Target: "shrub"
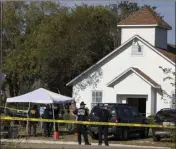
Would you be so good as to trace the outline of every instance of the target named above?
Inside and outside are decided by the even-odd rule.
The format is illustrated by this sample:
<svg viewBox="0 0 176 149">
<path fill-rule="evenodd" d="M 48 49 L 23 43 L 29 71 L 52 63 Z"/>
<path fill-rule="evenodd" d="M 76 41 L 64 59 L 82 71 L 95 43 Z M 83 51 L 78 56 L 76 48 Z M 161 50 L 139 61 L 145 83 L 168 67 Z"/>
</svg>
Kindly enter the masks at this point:
<svg viewBox="0 0 176 149">
<path fill-rule="evenodd" d="M 154 121 L 154 117 L 156 116 L 152 115 L 149 115 L 147 118 L 149 122 L 149 124 L 151 124 L 156 123 Z"/>
</svg>

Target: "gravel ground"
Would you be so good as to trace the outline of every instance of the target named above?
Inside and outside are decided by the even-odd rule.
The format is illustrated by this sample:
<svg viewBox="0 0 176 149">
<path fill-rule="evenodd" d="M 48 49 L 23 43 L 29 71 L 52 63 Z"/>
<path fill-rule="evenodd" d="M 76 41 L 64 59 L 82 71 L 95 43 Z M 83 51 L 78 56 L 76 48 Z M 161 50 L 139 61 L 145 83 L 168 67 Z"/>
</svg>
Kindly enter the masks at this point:
<svg viewBox="0 0 176 149">
<path fill-rule="evenodd" d="M 38 144 L 38 143 L 31 144 L 31 143 L 30 144 L 24 144 L 23 143 L 18 145 L 16 149 L 18 148 L 18 149 L 100 149 L 101 148 L 101 149 L 106 149 L 109 148 L 109 149 L 136 149 L 136 148 L 142 149 L 142 147 L 133 146 L 133 147 L 132 146 L 126 146 L 126 145 L 123 145 L 123 146 L 116 146 L 116 147 L 112 146 L 111 145 L 107 147 L 106 146 L 101 146 L 101 147 L 97 145 L 95 146 L 96 145 L 86 146 L 86 145 L 82 145 L 80 146 L 80 145 L 58 145 L 58 144 Z M 151 149 L 151 147 L 148 146 L 148 147 L 144 147 L 144 149 Z M 168 148 L 162 148 L 162 149 L 168 149 Z M 14 146 L 11 149 L 14 149 Z M 1 145 L 2 149 L 3 149 L 3 147 Z M 4 145 L 4 149 L 6 149 Z M 155 148 L 152 148 L 152 149 L 155 149 Z M 159 149 L 159 148 L 156 148 L 156 149 Z M 10 148 L 7 148 L 10 149 Z M 161 148 L 160 149 L 161 149 Z"/>
<path fill-rule="evenodd" d="M 164 139 L 159 142 L 153 142 L 152 136 L 148 137 L 150 138 L 144 139 L 140 139 L 138 135 L 133 135 L 135 136 L 131 136 L 131 138 L 127 141 L 123 141 L 116 139 L 112 137 L 109 138 L 109 143 L 112 144 L 119 144 L 136 145 L 142 145 L 147 146 L 149 145 L 161 147 L 171 147 L 176 149 L 176 143 L 173 143 L 168 140 L 169 139 Z M 68 141 L 73 141 L 77 142 L 77 136 L 72 135 L 68 135 L 68 133 L 63 132 L 64 128 L 63 127 L 61 131 L 60 129 L 60 136 L 59 140 L 67 142 Z M 53 140 L 53 138 L 52 137 L 48 138 L 42 137 L 42 133 L 41 129 L 38 129 L 37 131 L 39 135 L 40 136 L 34 137 L 26 137 L 25 133 L 25 129 L 23 129 L 23 131 L 22 129 L 20 133 L 21 135 L 20 139 L 21 138 L 31 139 L 42 140 Z M 97 140 L 93 140 L 89 135 L 89 138 L 90 142 L 95 143 L 97 143 Z"/>
<path fill-rule="evenodd" d="M 109 137 L 109 144 L 121 144 L 134 145 L 149 146 L 147 145 L 162 147 L 170 147 L 174 148 L 176 147 L 176 143 L 170 142 L 170 140 L 168 139 L 164 139 L 159 142 L 154 142 L 152 138 L 153 137 L 151 137 L 144 139 L 140 139 L 137 135 L 135 136 L 131 136 L 131 138 L 127 141 L 122 141 L 112 137 Z M 72 141 L 77 142 L 77 136 L 73 135 L 63 134 L 61 134 L 59 139 L 58 142 L 59 140 L 62 141 L 67 142 Z M 22 136 L 21 138 L 31 139 L 34 140 L 34 139 L 37 140 L 48 140 L 50 141 L 54 139 L 51 137 L 48 138 L 40 136 L 34 137 L 28 137 Z M 89 135 L 89 141 L 92 143 L 98 143 L 97 140 L 93 140 Z"/>
</svg>

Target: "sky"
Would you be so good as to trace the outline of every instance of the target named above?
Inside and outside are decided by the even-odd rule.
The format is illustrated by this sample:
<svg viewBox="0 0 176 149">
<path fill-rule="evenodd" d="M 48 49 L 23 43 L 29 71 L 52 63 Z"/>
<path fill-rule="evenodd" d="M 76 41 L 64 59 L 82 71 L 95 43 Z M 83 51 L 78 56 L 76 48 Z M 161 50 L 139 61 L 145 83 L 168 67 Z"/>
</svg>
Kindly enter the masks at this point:
<svg viewBox="0 0 176 149">
<path fill-rule="evenodd" d="M 155 6 L 157 7 L 156 11 L 162 15 L 163 17 L 164 15 L 164 19 L 172 28 L 172 30 L 169 30 L 168 33 L 168 43 L 176 45 L 176 36 L 175 38 L 176 32 L 176 2 L 173 0 L 139 0 L 128 0 L 131 2 L 136 2 L 140 5 L 138 6 L 148 5 Z M 81 5 L 82 3 L 90 5 L 103 5 L 116 4 L 121 1 L 117 0 L 60 0 L 59 2 L 63 5 L 71 7 L 77 5 Z"/>
</svg>

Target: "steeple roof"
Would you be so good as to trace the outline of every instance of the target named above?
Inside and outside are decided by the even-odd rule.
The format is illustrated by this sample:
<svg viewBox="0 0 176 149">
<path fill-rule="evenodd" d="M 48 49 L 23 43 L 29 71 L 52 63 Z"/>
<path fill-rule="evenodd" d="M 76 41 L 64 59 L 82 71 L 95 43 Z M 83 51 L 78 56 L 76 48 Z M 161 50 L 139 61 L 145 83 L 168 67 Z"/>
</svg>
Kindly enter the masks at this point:
<svg viewBox="0 0 176 149">
<path fill-rule="evenodd" d="M 161 27 L 165 28 L 169 30 L 173 28 L 172 27 L 157 15 L 156 12 L 155 12 L 149 7 L 144 7 L 130 15 L 125 19 L 119 22 L 118 26 L 134 26 L 139 25 L 152 26 L 152 25 Z"/>
</svg>

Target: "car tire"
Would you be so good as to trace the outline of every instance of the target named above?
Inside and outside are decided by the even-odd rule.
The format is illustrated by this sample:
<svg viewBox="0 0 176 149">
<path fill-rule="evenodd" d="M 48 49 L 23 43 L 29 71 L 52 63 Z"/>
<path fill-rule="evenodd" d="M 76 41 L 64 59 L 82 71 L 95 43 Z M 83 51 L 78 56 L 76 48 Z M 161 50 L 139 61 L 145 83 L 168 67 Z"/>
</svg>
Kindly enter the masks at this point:
<svg viewBox="0 0 176 149">
<path fill-rule="evenodd" d="M 120 136 L 121 140 L 126 141 L 127 141 L 129 137 L 129 133 L 128 128 L 122 128 L 121 131 L 121 135 Z"/>
<path fill-rule="evenodd" d="M 149 134 L 149 128 L 144 128 L 141 133 L 140 136 L 142 138 L 148 138 Z"/>
<path fill-rule="evenodd" d="M 155 135 L 157 136 L 153 135 L 153 141 L 156 142 L 160 141 L 161 139 L 161 137 L 157 135 Z"/>
</svg>

